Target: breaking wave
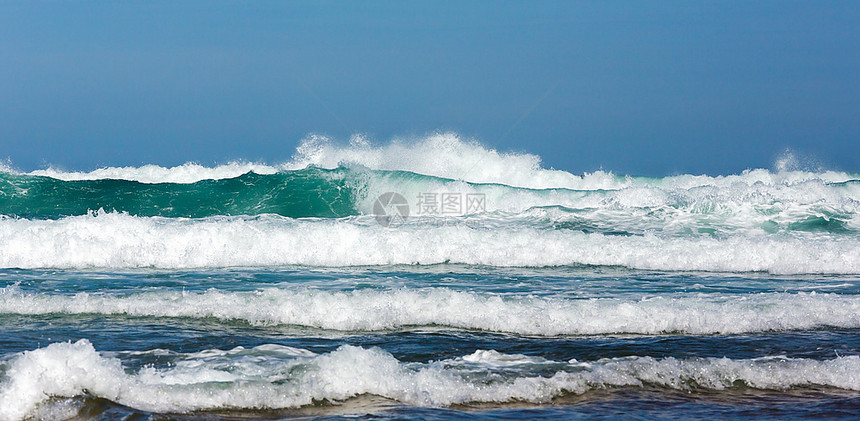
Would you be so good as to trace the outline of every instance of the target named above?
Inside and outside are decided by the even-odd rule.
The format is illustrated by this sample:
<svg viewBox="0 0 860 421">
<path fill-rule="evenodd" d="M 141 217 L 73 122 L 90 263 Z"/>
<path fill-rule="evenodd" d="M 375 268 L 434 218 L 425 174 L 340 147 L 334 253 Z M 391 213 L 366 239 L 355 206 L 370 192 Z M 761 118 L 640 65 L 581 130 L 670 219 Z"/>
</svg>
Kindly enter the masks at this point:
<svg viewBox="0 0 860 421">
<path fill-rule="evenodd" d="M 692 270 L 730 272 L 757 271 L 785 274 L 820 273 L 849 274 L 860 273 L 860 237 L 802 233 L 779 235 L 760 234 L 720 238 L 715 236 L 672 237 L 645 233 L 641 235 L 612 235 L 521 224 L 519 219 L 469 218 L 450 221 L 410 221 L 396 228 L 381 227 L 372 216 L 341 219 L 294 219 L 275 216 L 245 217 L 216 217 L 201 219 L 138 217 L 116 213 L 96 213 L 91 215 L 68 217 L 57 220 L 35 220 L 0 217 L 0 268 L 170 268 L 263 267 L 292 265 L 313 266 L 348 266 L 457 263 L 474 265 L 531 267 L 585 265 L 599 265 L 660 270 Z"/>
<path fill-rule="evenodd" d="M 83 339 L 74 343 L 58 343 L 16 355 L 2 364 L 4 380 L 0 387 L 0 419 L 20 420 L 42 409 L 47 401 L 87 394 L 145 411 L 181 413 L 191 411 L 221 409 L 274 409 L 306 406 L 321 402 L 335 405 L 361 395 L 373 395 L 411 405 L 439 407 L 465 403 L 546 402 L 568 394 L 582 394 L 595 389 L 651 386 L 681 390 L 720 390 L 744 387 L 763 389 L 782 389 L 818 386 L 860 390 L 860 358 L 853 356 L 824 360 L 794 359 L 779 357 L 739 360 L 725 358 L 659 359 L 648 357 L 627 357 L 584 362 L 574 360 L 556 361 L 516 354 L 504 354 L 491 350 L 482 350 L 457 358 L 426 363 L 403 363 L 383 350 L 345 345 L 330 353 L 316 354 L 306 350 L 276 345 L 264 345 L 249 349 L 211 350 L 190 354 L 153 350 L 170 363 L 165 366 L 146 366 L 130 372 L 123 365 L 123 360 L 133 357 L 132 353 L 98 353 L 89 341 Z"/>
<path fill-rule="evenodd" d="M 860 329 L 860 296 L 813 293 L 766 293 L 738 295 L 711 295 L 689 294 L 641 299 L 575 299 L 560 297 L 510 297 L 440 288 L 386 290 L 324 291 L 306 289 L 290 290 L 271 288 L 245 292 L 228 292 L 213 290 L 203 292 L 155 291 L 121 294 L 81 293 L 74 295 L 60 295 L 24 293 L 15 286 L 0 289 L 0 314 L 89 314 L 158 317 L 213 318 L 224 320 L 240 320 L 256 325 L 289 325 L 341 331 L 380 331 L 404 329 L 420 326 L 432 326 L 540 336 L 610 334 L 659 334 L 663 333 L 720 334 L 813 329 L 831 327 Z"/>
</svg>

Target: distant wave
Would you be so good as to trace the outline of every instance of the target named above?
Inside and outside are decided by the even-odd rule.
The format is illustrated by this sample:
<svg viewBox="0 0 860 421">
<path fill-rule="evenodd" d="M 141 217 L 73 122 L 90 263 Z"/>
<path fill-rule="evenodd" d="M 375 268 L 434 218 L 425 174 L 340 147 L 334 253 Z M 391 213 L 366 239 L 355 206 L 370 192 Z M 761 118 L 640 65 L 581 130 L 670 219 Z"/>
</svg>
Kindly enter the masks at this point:
<svg viewBox="0 0 860 421">
<path fill-rule="evenodd" d="M 303 140 L 289 162 L 277 164 L 238 162 L 212 167 L 191 163 L 169 168 L 156 165 L 146 165 L 139 167 L 106 167 L 87 172 L 62 170 L 54 168 L 22 173 L 0 164 L 0 172 L 22 175 L 41 176 L 67 181 L 115 179 L 148 183 L 194 183 L 199 181 L 234 178 L 249 172 L 268 175 L 283 171 L 296 171 L 312 167 L 333 169 L 344 166 L 383 171 L 401 171 L 472 183 L 495 184 L 532 189 L 607 190 L 643 184 L 656 184 L 661 187 L 687 189 L 703 186 L 725 187 L 736 184 L 789 185 L 816 180 L 826 183 L 839 183 L 860 179 L 860 175 L 837 171 L 801 171 L 783 161 L 794 159 L 784 156 L 776 165 L 776 171 L 761 169 L 751 169 L 740 174 L 714 177 L 701 175 L 678 175 L 660 179 L 615 175 L 611 172 L 601 171 L 579 175 L 560 170 L 543 168 L 539 156 L 526 153 L 502 153 L 452 133 L 440 133 L 413 140 L 395 140 L 385 145 L 375 146 L 360 136 L 353 137 L 347 145 L 341 145 L 323 136 L 313 135 Z"/>
<path fill-rule="evenodd" d="M 106 167 L 87 172 L 77 171 L 65 171 L 54 168 L 33 171 L 28 173 L 20 173 L 7 168 L 5 172 L 21 175 L 28 175 L 38 177 L 47 177 L 64 181 L 124 180 L 148 184 L 170 183 L 177 184 L 190 184 L 205 180 L 215 180 L 235 178 L 250 172 L 262 175 L 274 174 L 280 170 L 276 167 L 262 164 L 235 162 L 213 167 L 207 167 L 193 163 L 188 163 L 173 167 L 163 167 L 152 164 L 136 167 Z"/>
<path fill-rule="evenodd" d="M 107 167 L 88 172 L 67 171 L 51 168 L 26 173 L 32 176 L 44 176 L 66 181 L 117 179 L 147 183 L 194 183 L 202 180 L 233 178 L 249 172 L 266 175 L 282 171 L 295 171 L 312 167 L 332 169 L 342 166 L 360 166 L 371 170 L 402 171 L 476 183 L 494 183 L 526 188 L 560 188 L 579 189 L 610 188 L 617 185 L 616 177 L 602 171 L 578 176 L 564 171 L 541 168 L 539 156 L 522 153 L 501 153 L 472 141 L 463 140 L 454 133 L 432 135 L 412 141 L 395 141 L 383 146 L 373 146 L 360 136 L 354 137 L 348 145 L 340 145 L 322 136 L 312 135 L 302 142 L 289 162 L 278 164 L 236 162 L 210 168 L 191 163 L 169 168 L 153 165 L 138 167 Z M 10 169 L 0 166 L 0 171 L 21 174 Z"/>
<path fill-rule="evenodd" d="M 18 355 L 2 364 L 5 379 L 0 386 L 0 419 L 17 420 L 51 409 L 46 400 L 89 395 L 147 411 L 172 412 L 233 408 L 257 409 L 303 407 L 322 401 L 337 404 L 362 395 L 373 395 L 410 405 L 433 406 L 488 402 L 547 402 L 561 396 L 608 388 L 650 386 L 680 390 L 720 390 L 736 388 L 779 389 L 823 386 L 860 391 L 860 358 L 853 356 L 821 361 L 778 357 L 742 360 L 723 358 L 699 358 L 689 359 L 638 357 L 603 359 L 591 362 L 545 360 L 541 358 L 482 350 L 457 358 L 427 363 L 403 363 L 383 350 L 345 345 L 328 354 L 315 354 L 306 350 L 276 345 L 263 345 L 252 349 L 210 350 L 193 354 L 160 353 L 172 363 L 166 367 L 147 366 L 136 371 L 126 372 L 120 358 L 100 354 L 86 339 L 73 343 L 57 343 Z"/>
<path fill-rule="evenodd" d="M 208 292 L 152 291 L 127 294 L 98 294 L 58 295 L 25 293 L 12 286 L 0 289 L 0 314 L 90 314 L 159 317 L 215 318 L 223 320 L 238 320 L 257 325 L 290 325 L 341 331 L 375 331 L 396 330 L 420 326 L 433 326 L 541 336 L 611 334 L 659 334 L 663 333 L 718 334 L 812 329 L 828 327 L 860 328 L 860 297 L 817 293 L 770 293 L 709 296 L 690 294 L 635 300 L 603 299 L 573 299 L 557 297 L 509 297 L 439 288 L 347 291 L 289 290 L 270 288 L 246 292 Z"/>
</svg>

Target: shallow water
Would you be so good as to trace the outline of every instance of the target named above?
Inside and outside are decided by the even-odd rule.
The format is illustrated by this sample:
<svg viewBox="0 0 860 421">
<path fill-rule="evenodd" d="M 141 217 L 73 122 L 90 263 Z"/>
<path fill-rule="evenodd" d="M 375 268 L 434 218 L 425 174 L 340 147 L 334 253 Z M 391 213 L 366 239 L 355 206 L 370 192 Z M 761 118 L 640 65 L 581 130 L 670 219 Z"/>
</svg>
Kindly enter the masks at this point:
<svg viewBox="0 0 860 421">
<path fill-rule="evenodd" d="M 201 271 L 132 270 L 128 271 L 2 270 L 0 347 L 3 351 L 4 404 L 27 403 L 21 413 L 51 417 L 68 413 L 99 420 L 138 415 L 156 420 L 163 416 L 193 419 L 276 418 L 360 415 L 375 418 L 611 417 L 786 417 L 816 415 L 850 415 L 860 404 L 860 317 L 856 309 L 860 279 L 850 276 L 776 276 L 761 274 L 667 273 L 611 268 L 499 268 L 438 265 L 427 267 L 225 269 Z M 321 294 L 326 298 L 301 309 L 319 314 L 278 313 L 293 300 L 306 302 Z M 741 326 L 724 323 L 735 318 L 718 309 L 741 309 L 752 322 Z M 685 314 L 696 322 L 668 324 L 665 314 Z M 483 311 L 462 308 L 460 300 L 471 298 Z M 531 320 L 508 316 L 511 311 L 524 312 Z M 599 333 L 593 333 L 577 324 L 599 326 Z M 678 325 L 703 330 L 690 334 Z M 710 311 L 701 307 L 713 303 L 721 305 Z M 443 313 L 463 309 L 457 317 Z"/>
</svg>

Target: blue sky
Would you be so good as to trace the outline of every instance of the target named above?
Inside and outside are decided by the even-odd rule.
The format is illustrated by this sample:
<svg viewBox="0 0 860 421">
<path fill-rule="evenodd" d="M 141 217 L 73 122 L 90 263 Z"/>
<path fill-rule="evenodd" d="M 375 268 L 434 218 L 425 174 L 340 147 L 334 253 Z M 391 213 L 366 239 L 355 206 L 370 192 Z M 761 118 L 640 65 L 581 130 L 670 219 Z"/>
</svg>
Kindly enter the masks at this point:
<svg viewBox="0 0 860 421">
<path fill-rule="evenodd" d="M 601 168 L 627 174 L 659 176 L 680 173 L 729 174 L 756 167 L 769 167 L 786 148 L 827 168 L 860 171 L 860 1 L 774 1 L 402 2 L 233 2 L 211 1 L 160 2 L 32 2 L 0 1 L 0 156 L 25 171 L 50 165 L 70 169 L 154 163 L 169 166 L 191 161 L 210 165 L 237 159 L 278 163 L 289 159 L 300 139 L 313 132 L 346 141 L 352 133 L 365 133 L 377 143 L 439 131 L 453 131 L 503 151 L 524 151 L 542 155 L 545 165 L 578 173 Z"/>
</svg>

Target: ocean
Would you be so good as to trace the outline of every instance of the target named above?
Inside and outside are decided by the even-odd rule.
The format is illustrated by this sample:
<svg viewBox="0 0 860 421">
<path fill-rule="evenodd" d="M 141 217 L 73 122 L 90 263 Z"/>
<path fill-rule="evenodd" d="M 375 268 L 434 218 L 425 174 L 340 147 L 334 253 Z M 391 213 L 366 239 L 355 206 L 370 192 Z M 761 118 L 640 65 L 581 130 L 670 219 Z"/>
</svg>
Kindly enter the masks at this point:
<svg viewBox="0 0 860 421">
<path fill-rule="evenodd" d="M 855 417 L 860 410 L 860 174 L 798 167 L 788 155 L 770 168 L 720 176 L 686 175 L 650 178 L 601 171 L 579 174 L 542 167 L 540 157 L 525 153 L 500 153 L 447 132 L 376 147 L 358 136 L 344 146 L 320 137 L 306 138 L 290 161 L 282 164 L 237 162 L 211 167 L 201 165 L 109 167 L 85 173 L 48 168 L 28 173 L 0 167 L 0 420 L 53 419 L 98 420 L 356 418 L 360 419 L 755 418 Z"/>
</svg>

